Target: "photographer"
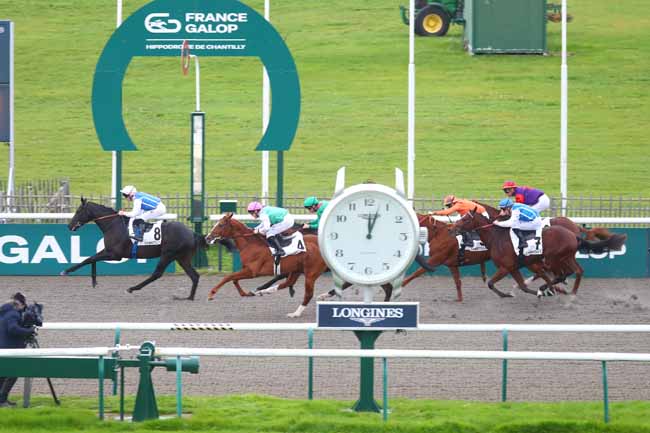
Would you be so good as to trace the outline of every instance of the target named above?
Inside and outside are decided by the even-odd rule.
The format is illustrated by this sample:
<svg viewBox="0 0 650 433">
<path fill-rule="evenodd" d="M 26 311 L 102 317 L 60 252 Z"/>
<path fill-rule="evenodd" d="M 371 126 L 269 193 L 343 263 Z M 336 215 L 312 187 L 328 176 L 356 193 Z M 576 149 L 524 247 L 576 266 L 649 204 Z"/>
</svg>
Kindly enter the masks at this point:
<svg viewBox="0 0 650 433">
<path fill-rule="evenodd" d="M 25 309 L 27 304 L 25 296 L 18 292 L 11 297 L 10 301 L 0 307 L 0 349 L 8 349 L 25 348 L 27 341 L 35 332 L 35 326 L 23 326 L 21 314 Z M 0 407 L 6 407 L 15 406 L 15 403 L 8 400 L 9 393 L 17 380 L 15 377 L 0 377 Z"/>
</svg>

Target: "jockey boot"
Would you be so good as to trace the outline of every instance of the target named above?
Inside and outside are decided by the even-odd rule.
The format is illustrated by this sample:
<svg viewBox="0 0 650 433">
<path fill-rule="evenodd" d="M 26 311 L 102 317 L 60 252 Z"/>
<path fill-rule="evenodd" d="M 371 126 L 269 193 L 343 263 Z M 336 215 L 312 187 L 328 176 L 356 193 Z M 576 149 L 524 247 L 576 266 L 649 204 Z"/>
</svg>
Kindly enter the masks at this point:
<svg viewBox="0 0 650 433">
<path fill-rule="evenodd" d="M 134 235 L 133 237 L 136 241 L 141 242 L 143 241 L 143 235 L 145 223 L 145 221 L 141 219 L 135 219 L 133 223 L 133 229 Z"/>
<path fill-rule="evenodd" d="M 275 253 L 274 256 L 283 256 L 285 253 L 283 249 L 280 245 L 279 241 L 276 236 L 272 236 L 267 238 L 267 241 L 269 245 L 275 249 Z"/>
</svg>

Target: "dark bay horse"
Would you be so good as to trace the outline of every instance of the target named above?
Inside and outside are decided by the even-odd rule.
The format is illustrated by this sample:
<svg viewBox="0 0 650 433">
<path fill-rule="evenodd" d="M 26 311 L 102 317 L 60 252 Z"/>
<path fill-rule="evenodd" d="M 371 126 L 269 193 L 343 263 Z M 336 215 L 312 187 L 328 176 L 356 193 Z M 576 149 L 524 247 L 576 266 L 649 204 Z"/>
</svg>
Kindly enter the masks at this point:
<svg viewBox="0 0 650 433">
<path fill-rule="evenodd" d="M 269 250 L 267 242 L 262 235 L 255 234 L 251 228 L 233 218 L 233 213 L 226 213 L 214 226 L 206 237 L 206 241 L 210 243 L 220 239 L 232 239 L 240 253 L 242 270 L 227 275 L 215 286 L 210 291 L 208 300 L 212 300 L 220 288 L 228 282 L 232 281 L 241 296 L 254 296 L 254 294 L 243 289 L 239 284 L 239 280 L 254 278 L 260 276 L 274 275 L 274 259 Z M 282 257 L 280 263 L 281 270 L 297 280 L 300 274 L 305 274 L 305 291 L 303 301 L 294 312 L 286 315 L 291 318 L 300 317 L 313 296 L 315 281 L 326 270 L 327 266 L 320 253 L 316 236 L 305 234 L 304 239 L 307 251 L 297 255 Z"/>
<path fill-rule="evenodd" d="M 575 235 L 585 237 L 583 238 L 590 241 L 597 240 L 607 240 L 614 236 L 614 233 L 608 232 L 610 231 L 603 227 L 595 227 L 588 229 L 577 224 L 567 217 L 560 216 L 556 217 L 551 217 L 550 220 L 551 227 L 555 225 L 564 227 L 574 233 Z M 491 219 L 497 219 L 499 215 L 499 210 L 484 203 L 475 202 L 482 205 L 486 210 Z"/>
<path fill-rule="evenodd" d="M 128 294 L 138 290 L 162 276 L 166 267 L 175 260 L 181 266 L 193 283 L 188 297 L 175 299 L 193 300 L 195 295 L 199 279 L 199 274 L 191 265 L 192 257 L 199 248 L 208 248 L 203 236 L 195 233 L 181 223 L 173 221 L 162 223 L 161 245 L 138 247 L 137 258 L 160 258 L 159 262 L 151 276 L 139 284 L 127 289 Z M 103 261 L 120 260 L 124 258 L 131 258 L 132 241 L 129 237 L 127 229 L 127 218 L 119 216 L 114 209 L 88 201 L 82 197 L 81 204 L 68 225 L 70 231 L 75 231 L 86 223 L 95 222 L 104 235 L 104 249 L 96 254 L 62 272 L 61 275 L 66 275 L 88 264 L 93 264 L 92 274 L 93 288 L 96 284 L 96 262 Z"/>
<path fill-rule="evenodd" d="M 536 275 L 545 280 L 546 284 L 543 288 L 551 287 L 575 272 L 576 276 L 572 293 L 576 294 L 582 277 L 583 271 L 575 258 L 578 248 L 589 250 L 596 250 L 604 248 L 615 250 L 620 249 L 626 240 L 626 235 L 615 234 L 607 240 L 595 241 L 589 241 L 581 238 L 561 225 L 557 225 L 544 228 L 542 235 L 543 255 L 526 256 L 523 261 L 523 265 Z M 489 249 L 491 258 L 498 269 L 488 282 L 488 287 L 501 297 L 508 297 L 513 295 L 501 292 L 495 287 L 495 283 L 510 273 L 521 289 L 527 293 L 537 294 L 538 292 L 528 289 L 519 270 L 520 266 L 518 255 L 514 250 L 508 229 L 495 226 L 481 214 L 476 212 L 470 212 L 454 224 L 455 228 L 461 231 L 477 230 L 483 242 Z"/>
<path fill-rule="evenodd" d="M 486 280 L 486 272 L 485 263 L 490 259 L 490 255 L 489 251 L 465 251 L 462 258 L 459 255 L 459 247 L 457 239 L 450 229 L 449 225 L 435 219 L 433 215 L 418 214 L 418 219 L 421 227 L 426 227 L 428 230 L 429 258 L 426 263 L 432 268 L 442 265 L 446 265 L 452 274 L 456 286 L 457 294 L 457 301 L 462 302 L 463 298 L 461 281 L 459 267 L 463 266 L 479 264 L 481 268 L 481 273 L 484 283 Z M 423 268 L 420 268 L 405 279 L 403 285 L 405 286 L 414 279 L 424 274 L 427 270 Z"/>
</svg>

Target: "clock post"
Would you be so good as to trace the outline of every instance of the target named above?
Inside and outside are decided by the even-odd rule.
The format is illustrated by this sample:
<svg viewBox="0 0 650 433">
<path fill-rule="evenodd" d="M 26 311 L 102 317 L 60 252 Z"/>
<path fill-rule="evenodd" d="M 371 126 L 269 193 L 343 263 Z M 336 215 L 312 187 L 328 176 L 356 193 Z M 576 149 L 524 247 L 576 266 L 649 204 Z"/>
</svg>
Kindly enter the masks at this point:
<svg viewBox="0 0 650 433">
<path fill-rule="evenodd" d="M 375 287 L 380 286 L 390 289 L 395 298 L 399 296 L 405 272 L 417 255 L 420 237 L 417 216 L 405 197 L 403 172 L 396 168 L 396 189 L 377 184 L 360 184 L 345 188 L 345 166 L 338 170 L 334 196 L 322 215 L 319 227 L 319 246 L 322 255 L 331 271 L 337 295 L 341 298 L 343 284 L 347 282 L 363 288 L 363 302 L 319 302 L 317 308 L 318 327 L 352 330 L 359 341 L 361 349 L 374 349 L 376 340 L 384 330 L 413 329 L 418 327 L 419 303 L 407 302 L 373 302 Z M 360 358 L 360 397 L 352 407 L 356 411 L 380 412 L 381 408 L 374 398 L 374 358 Z"/>
</svg>

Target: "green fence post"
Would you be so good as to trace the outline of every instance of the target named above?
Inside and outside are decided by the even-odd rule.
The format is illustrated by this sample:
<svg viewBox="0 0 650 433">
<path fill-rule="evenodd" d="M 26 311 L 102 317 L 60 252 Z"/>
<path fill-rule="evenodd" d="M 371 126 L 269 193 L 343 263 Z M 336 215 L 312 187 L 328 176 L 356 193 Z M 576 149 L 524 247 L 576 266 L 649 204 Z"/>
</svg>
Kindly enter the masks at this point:
<svg viewBox="0 0 650 433">
<path fill-rule="evenodd" d="M 150 364 L 154 356 L 155 347 L 153 343 L 149 342 L 144 342 L 141 347 L 138 356 L 140 375 L 139 383 L 133 415 L 133 421 L 137 422 L 149 419 L 158 419 L 159 415 L 151 375 L 152 366 Z"/>
<path fill-rule="evenodd" d="M 387 371 L 387 358 L 383 358 L 383 414 L 383 421 L 386 422 L 388 418 L 388 397 L 387 386 L 388 386 L 387 382 L 388 378 Z"/>
<path fill-rule="evenodd" d="M 308 400 L 313 400 L 313 357 L 309 357 L 308 360 Z M 313 328 L 308 328 L 308 348 L 313 350 L 313 345 L 314 341 L 313 340 L 314 332 Z"/>
<path fill-rule="evenodd" d="M 508 360 L 504 359 L 502 362 L 502 382 L 501 397 L 501 401 L 503 402 L 507 401 L 507 376 Z M 503 328 L 502 332 L 503 346 L 503 351 L 508 351 L 508 330 Z"/>
<path fill-rule="evenodd" d="M 120 344 L 121 336 L 121 330 L 119 326 L 115 328 L 114 345 L 116 346 Z M 113 379 L 113 384 L 112 395 L 117 395 L 117 379 Z M 119 352 L 115 351 L 111 354 L 114 358 L 118 358 L 119 356 Z"/>
<path fill-rule="evenodd" d="M 104 378 L 104 357 L 100 356 L 98 359 L 98 366 L 99 388 L 99 419 L 102 420 L 104 419 Z"/>
<path fill-rule="evenodd" d="M 180 355 L 176 355 L 176 381 L 177 391 L 176 395 L 177 407 L 177 417 L 180 418 L 182 417 L 182 364 Z"/>
<path fill-rule="evenodd" d="M 607 423 L 609 422 L 609 418 L 608 395 L 608 389 L 607 370 L 606 361 L 602 361 L 602 370 L 603 392 L 604 416 L 604 422 Z"/>
<path fill-rule="evenodd" d="M 124 386 L 125 382 L 124 371 L 125 367 L 121 365 L 120 366 L 120 416 L 120 420 L 124 422 L 124 414 L 125 412 L 124 407 L 125 403 L 124 401 L 125 395 Z"/>
<path fill-rule="evenodd" d="M 374 399 L 374 358 L 362 358 L 360 360 L 360 394 L 359 398 L 352 408 L 358 412 L 364 411 L 371 412 L 380 412 L 380 407 Z M 361 344 L 361 349 L 374 349 L 375 340 L 378 338 L 382 331 L 353 331 Z"/>
</svg>

